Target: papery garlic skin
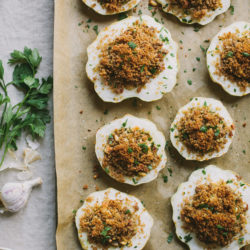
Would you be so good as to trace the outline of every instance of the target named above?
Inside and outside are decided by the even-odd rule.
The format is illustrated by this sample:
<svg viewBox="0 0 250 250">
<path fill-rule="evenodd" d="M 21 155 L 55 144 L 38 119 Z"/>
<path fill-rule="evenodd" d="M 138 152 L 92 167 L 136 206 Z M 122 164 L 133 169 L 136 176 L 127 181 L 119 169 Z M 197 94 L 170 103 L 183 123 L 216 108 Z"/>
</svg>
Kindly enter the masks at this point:
<svg viewBox="0 0 250 250">
<path fill-rule="evenodd" d="M 7 183 L 2 187 L 0 195 L 1 202 L 2 202 L 4 206 L 6 211 L 13 212 L 17 212 L 24 207 L 28 200 L 28 199 L 33 187 L 42 184 L 42 179 L 39 177 L 35 179 L 21 183 Z"/>
</svg>

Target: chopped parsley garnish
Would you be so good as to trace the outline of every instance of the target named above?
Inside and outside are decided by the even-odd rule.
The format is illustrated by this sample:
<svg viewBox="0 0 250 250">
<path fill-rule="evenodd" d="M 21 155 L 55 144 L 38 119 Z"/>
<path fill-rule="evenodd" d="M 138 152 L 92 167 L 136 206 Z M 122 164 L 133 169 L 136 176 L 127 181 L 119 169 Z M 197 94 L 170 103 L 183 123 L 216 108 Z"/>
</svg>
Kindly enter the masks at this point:
<svg viewBox="0 0 250 250">
<path fill-rule="evenodd" d="M 192 81 L 191 80 L 187 80 L 187 83 L 190 85 L 192 85 Z"/>
<path fill-rule="evenodd" d="M 103 230 L 101 231 L 101 235 L 104 236 L 105 239 L 109 239 L 111 237 L 107 235 L 109 230 L 111 230 L 111 227 L 105 226 Z"/>
<path fill-rule="evenodd" d="M 118 16 L 118 20 L 122 20 L 128 17 L 129 16 L 125 13 L 120 13 Z"/>
<path fill-rule="evenodd" d="M 164 174 L 162 174 L 162 176 L 164 183 L 167 183 L 168 181 L 168 176 Z"/>
<path fill-rule="evenodd" d="M 207 102 L 205 101 L 203 105 L 206 106 L 207 106 Z"/>
<path fill-rule="evenodd" d="M 230 5 L 230 14 L 233 15 L 234 15 L 234 6 L 232 5 Z"/>
<path fill-rule="evenodd" d="M 167 239 L 167 242 L 170 244 L 172 241 L 174 236 L 173 233 L 170 233 Z"/>
<path fill-rule="evenodd" d="M 238 243 L 241 244 L 243 244 L 244 240 L 244 237 L 242 237 L 238 239 Z"/>
<path fill-rule="evenodd" d="M 133 183 L 136 184 L 139 182 L 134 178 L 132 178 Z"/>
<path fill-rule="evenodd" d="M 143 65 L 140 70 L 141 73 L 144 71 L 145 65 Z"/>
<path fill-rule="evenodd" d="M 95 25 L 93 28 L 93 29 L 98 36 L 99 31 L 98 30 L 98 25 Z"/>
<path fill-rule="evenodd" d="M 174 128 L 170 128 L 171 132 L 175 131 L 174 130 Z"/>
<path fill-rule="evenodd" d="M 165 37 L 161 34 L 160 33 L 160 37 L 163 42 L 169 42 L 169 41 L 168 37 Z"/>
<path fill-rule="evenodd" d="M 128 208 L 125 212 L 125 214 L 131 214 L 131 212 Z"/>
<path fill-rule="evenodd" d="M 187 243 L 192 240 L 192 236 L 189 234 L 185 236 L 184 237 L 185 243 Z"/>
<path fill-rule="evenodd" d="M 82 146 L 82 150 L 86 150 L 86 146 Z"/>
<path fill-rule="evenodd" d="M 216 137 L 219 136 L 220 132 L 220 131 L 221 130 L 217 129 L 214 134 Z"/>
<path fill-rule="evenodd" d="M 208 49 L 205 49 L 201 44 L 200 47 L 203 53 L 206 54 L 207 50 Z"/>
<path fill-rule="evenodd" d="M 244 183 L 240 183 L 240 185 L 241 187 L 245 185 Z"/>
<path fill-rule="evenodd" d="M 104 114 L 105 115 L 109 114 L 108 113 L 108 109 L 105 109 Z"/>
<path fill-rule="evenodd" d="M 138 46 L 133 42 L 131 41 L 129 42 L 128 43 L 129 47 L 133 49 L 134 49 Z"/>
<path fill-rule="evenodd" d="M 77 211 L 75 210 L 74 210 L 72 212 L 75 216 Z"/>
<path fill-rule="evenodd" d="M 143 153 L 148 153 L 148 146 L 144 143 L 140 144 L 139 143 L 139 147 L 142 149 Z"/>
<path fill-rule="evenodd" d="M 217 228 L 223 230 L 224 228 L 224 227 L 218 224 L 219 225 L 216 225 Z"/>
<path fill-rule="evenodd" d="M 133 151 L 133 149 L 132 148 L 128 148 L 128 153 L 132 153 Z"/>
<path fill-rule="evenodd" d="M 105 171 L 107 174 L 110 172 L 108 168 L 106 166 Z"/>
<path fill-rule="evenodd" d="M 229 51 L 226 56 L 227 57 L 231 57 L 235 54 L 233 53 L 235 52 Z"/>
<path fill-rule="evenodd" d="M 174 68 L 170 65 L 169 64 L 168 69 L 172 69 Z"/>
<path fill-rule="evenodd" d="M 150 170 L 152 170 L 152 166 L 150 165 L 146 167 Z"/>
<path fill-rule="evenodd" d="M 172 175 L 172 169 L 171 168 L 167 168 L 170 175 L 171 177 Z"/>
<path fill-rule="evenodd" d="M 192 71 L 194 72 L 196 69 L 197 68 L 193 68 Z"/>
<path fill-rule="evenodd" d="M 160 106 L 157 105 L 156 108 L 157 110 L 161 110 Z"/>
<path fill-rule="evenodd" d="M 201 29 L 200 28 L 199 26 L 195 26 L 194 29 L 195 32 L 197 32 Z"/>
<path fill-rule="evenodd" d="M 242 52 L 242 55 L 246 57 L 249 57 L 250 55 L 250 54 L 246 52 Z"/>
<path fill-rule="evenodd" d="M 233 183 L 233 180 L 227 180 L 226 183 L 227 184 Z"/>
<path fill-rule="evenodd" d="M 200 57 L 196 57 L 196 59 L 199 63 L 200 61 Z"/>
<path fill-rule="evenodd" d="M 122 127 L 126 127 L 128 119 L 127 121 L 126 119 L 126 121 L 122 123 Z"/>
<path fill-rule="evenodd" d="M 207 127 L 204 125 L 200 127 L 200 131 L 206 133 L 207 131 Z"/>
<path fill-rule="evenodd" d="M 205 169 L 202 169 L 202 172 L 205 176 L 206 174 L 206 173 Z"/>
</svg>

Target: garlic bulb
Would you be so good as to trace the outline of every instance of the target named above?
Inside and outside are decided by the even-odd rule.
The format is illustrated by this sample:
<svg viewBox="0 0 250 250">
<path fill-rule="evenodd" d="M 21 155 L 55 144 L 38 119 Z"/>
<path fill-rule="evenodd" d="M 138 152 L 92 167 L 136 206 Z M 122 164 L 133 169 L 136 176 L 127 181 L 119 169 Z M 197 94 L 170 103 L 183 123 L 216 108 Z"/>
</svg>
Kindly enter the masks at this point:
<svg viewBox="0 0 250 250">
<path fill-rule="evenodd" d="M 0 195 L 1 202 L 3 203 L 6 212 L 7 211 L 14 212 L 18 212 L 20 209 L 24 207 L 28 200 L 30 194 L 34 186 L 42 184 L 42 180 L 39 176 L 39 178 L 21 183 L 6 183 L 2 188 Z"/>
</svg>

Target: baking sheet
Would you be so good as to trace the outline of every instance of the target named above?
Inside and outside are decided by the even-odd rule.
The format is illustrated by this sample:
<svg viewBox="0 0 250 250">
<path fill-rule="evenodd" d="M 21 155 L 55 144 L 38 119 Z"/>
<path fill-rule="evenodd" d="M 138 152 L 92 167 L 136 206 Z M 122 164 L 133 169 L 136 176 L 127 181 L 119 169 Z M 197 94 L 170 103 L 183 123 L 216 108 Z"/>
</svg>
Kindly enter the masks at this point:
<svg viewBox="0 0 250 250">
<path fill-rule="evenodd" d="M 117 20 L 117 16 L 109 17 L 103 17 L 95 13 L 84 5 L 80 0 L 56 0 L 55 6 L 54 73 L 55 86 L 54 91 L 54 106 L 55 144 L 57 179 L 58 203 L 58 212 L 57 245 L 58 249 L 80 249 L 72 211 L 78 209 L 81 205 L 80 201 L 97 188 L 102 189 L 112 187 L 136 196 L 143 201 L 154 219 L 154 225 L 150 239 L 145 248 L 146 250 L 159 249 L 185 249 L 184 245 L 175 237 L 171 243 L 167 244 L 167 237 L 174 229 L 170 199 L 180 183 L 186 181 L 191 172 L 197 168 L 211 164 L 215 164 L 224 169 L 231 169 L 243 176 L 246 181 L 250 183 L 250 173 L 249 169 L 250 157 L 250 125 L 249 112 L 250 96 L 239 98 L 229 96 L 221 88 L 210 80 L 205 63 L 205 57 L 199 45 L 205 48 L 210 44 L 202 42 L 211 38 L 223 27 L 239 20 L 247 20 L 249 15 L 247 11 L 249 0 L 232 1 L 235 10 L 232 16 L 229 11 L 217 17 L 215 21 L 195 32 L 194 27 L 181 24 L 176 18 L 159 10 L 155 16 L 159 20 L 170 30 L 173 38 L 179 45 L 179 55 L 180 67 L 177 86 L 160 100 L 152 103 L 147 103 L 137 100 L 127 100 L 117 104 L 104 103 L 94 91 L 93 84 L 87 79 L 85 68 L 87 59 L 86 48 L 97 37 L 93 28 L 96 24 L 100 29 Z M 167 151 L 168 159 L 167 167 L 162 172 L 169 176 L 168 183 L 164 183 L 161 175 L 153 182 L 136 187 L 120 184 L 110 178 L 100 169 L 94 152 L 95 134 L 98 128 L 108 122 L 127 113 L 152 120 L 165 135 L 168 141 L 170 125 L 178 109 L 195 96 L 211 97 L 222 100 L 235 121 L 237 131 L 232 145 L 228 153 L 220 158 L 201 163 L 184 160 L 172 147 Z M 128 15 L 136 15 L 140 9 L 145 14 L 152 15 L 148 8 L 148 2 L 144 1 L 136 8 L 136 12 L 130 11 Z M 99 175 L 98 179 L 94 180 L 96 166 Z M 174 173 L 170 177 L 167 168 L 171 168 Z M 192 80 L 192 85 L 187 85 L 187 80 Z M 83 190 L 85 184 L 90 188 Z M 200 56 L 200 63 L 195 59 Z M 160 106 L 160 110 L 156 109 L 156 105 Z M 91 28 L 86 29 L 87 23 Z M 81 149 L 84 145 L 86 150 Z M 196 68 L 194 73 L 192 68 Z M 245 127 L 241 126 L 246 123 Z"/>
</svg>

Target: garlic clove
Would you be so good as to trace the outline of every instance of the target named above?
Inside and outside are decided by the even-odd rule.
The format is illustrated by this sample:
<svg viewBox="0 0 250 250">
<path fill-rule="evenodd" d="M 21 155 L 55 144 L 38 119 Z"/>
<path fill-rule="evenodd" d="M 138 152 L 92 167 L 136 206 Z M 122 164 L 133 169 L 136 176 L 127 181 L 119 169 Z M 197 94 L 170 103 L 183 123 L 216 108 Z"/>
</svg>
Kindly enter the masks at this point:
<svg viewBox="0 0 250 250">
<path fill-rule="evenodd" d="M 1 201 L 3 204 L 6 210 L 12 212 L 17 212 L 22 208 L 24 207 L 28 200 L 28 199 L 33 187 L 42 184 L 42 180 L 40 177 L 35 179 L 21 183 L 6 183 L 2 188 L 0 195 Z"/>
<path fill-rule="evenodd" d="M 31 135 L 29 135 L 26 137 L 26 141 L 29 147 L 34 150 L 39 149 L 37 148 L 41 145 L 40 144 L 36 139 L 33 139 Z"/>
<path fill-rule="evenodd" d="M 24 164 L 27 166 L 32 163 L 36 161 L 41 159 L 41 155 L 36 151 L 30 148 L 25 148 L 23 154 L 24 160 Z"/>
</svg>

